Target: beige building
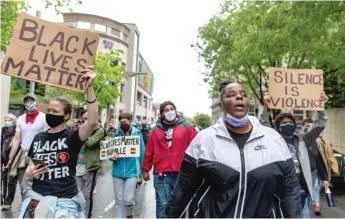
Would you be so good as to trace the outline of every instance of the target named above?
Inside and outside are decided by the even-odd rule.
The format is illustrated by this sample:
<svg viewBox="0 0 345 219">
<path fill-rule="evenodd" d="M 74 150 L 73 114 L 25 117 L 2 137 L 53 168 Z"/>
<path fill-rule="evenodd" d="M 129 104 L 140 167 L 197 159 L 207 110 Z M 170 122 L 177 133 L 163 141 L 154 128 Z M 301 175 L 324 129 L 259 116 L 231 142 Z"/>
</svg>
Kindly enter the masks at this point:
<svg viewBox="0 0 345 219">
<path fill-rule="evenodd" d="M 100 37 L 98 48 L 98 52 L 106 52 L 109 50 L 123 50 L 122 63 L 125 67 L 125 77 L 131 72 L 145 72 L 149 73 L 149 84 L 148 88 L 144 88 L 143 83 L 143 76 L 131 77 L 127 77 L 120 86 L 119 89 L 123 96 L 117 99 L 117 101 L 114 105 L 110 107 L 110 111 L 109 115 L 114 115 L 110 122 L 118 125 L 118 117 L 121 112 L 126 111 L 134 113 L 135 110 L 135 120 L 147 119 L 150 124 L 154 119 L 154 114 L 152 108 L 152 95 L 154 84 L 154 76 L 145 60 L 139 51 L 140 39 L 140 32 L 135 24 L 124 24 L 111 19 L 95 15 L 78 13 L 65 13 L 63 17 L 66 24 L 75 28 L 87 29 L 87 30 L 99 33 Z M 104 109 L 101 116 L 103 124 L 107 119 L 107 111 Z"/>
</svg>

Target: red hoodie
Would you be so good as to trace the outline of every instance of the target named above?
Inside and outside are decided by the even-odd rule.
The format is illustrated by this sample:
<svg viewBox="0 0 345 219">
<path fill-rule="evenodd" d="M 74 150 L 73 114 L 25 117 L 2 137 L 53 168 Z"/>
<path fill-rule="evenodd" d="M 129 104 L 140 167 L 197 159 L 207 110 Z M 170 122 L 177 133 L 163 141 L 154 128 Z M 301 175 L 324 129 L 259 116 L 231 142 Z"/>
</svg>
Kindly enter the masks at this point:
<svg viewBox="0 0 345 219">
<path fill-rule="evenodd" d="M 179 172 L 182 161 L 186 150 L 193 139 L 196 135 L 195 129 L 182 118 L 180 117 L 173 128 L 172 143 L 171 147 L 169 147 L 167 141 L 166 141 L 162 123 L 159 120 L 156 124 L 156 127 L 152 131 L 149 137 L 146 145 L 144 158 L 143 163 L 143 172 L 149 172 L 154 165 L 154 173 L 175 172 Z"/>
</svg>

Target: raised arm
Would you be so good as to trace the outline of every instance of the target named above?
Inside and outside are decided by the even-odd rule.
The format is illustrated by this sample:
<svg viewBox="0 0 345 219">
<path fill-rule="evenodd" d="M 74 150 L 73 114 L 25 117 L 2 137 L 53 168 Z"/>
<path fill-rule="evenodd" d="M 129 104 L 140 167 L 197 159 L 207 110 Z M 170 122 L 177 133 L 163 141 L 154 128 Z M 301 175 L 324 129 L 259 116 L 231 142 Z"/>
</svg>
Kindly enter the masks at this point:
<svg viewBox="0 0 345 219">
<path fill-rule="evenodd" d="M 272 128 L 270 123 L 269 118 L 268 106 L 270 99 L 270 97 L 268 93 L 266 93 L 264 97 L 264 105 L 263 110 L 260 116 L 259 120 L 262 125 L 268 127 Z"/>
<path fill-rule="evenodd" d="M 79 130 L 79 134 L 80 140 L 84 141 L 88 140 L 88 139 L 96 127 L 98 123 L 98 106 L 96 97 L 94 93 L 93 84 L 95 78 L 95 74 L 93 70 L 92 71 L 93 67 L 90 67 L 82 71 L 85 72 L 85 76 L 84 74 L 83 78 L 88 81 L 88 86 L 86 98 L 87 104 L 88 120 L 81 126 Z"/>
<path fill-rule="evenodd" d="M 322 112 L 318 112 L 317 116 L 309 132 L 307 132 L 303 134 L 303 138 L 305 142 L 306 145 L 312 145 L 320 135 L 323 130 L 324 130 L 327 120 L 327 116 L 325 112 L 323 110 Z"/>
</svg>

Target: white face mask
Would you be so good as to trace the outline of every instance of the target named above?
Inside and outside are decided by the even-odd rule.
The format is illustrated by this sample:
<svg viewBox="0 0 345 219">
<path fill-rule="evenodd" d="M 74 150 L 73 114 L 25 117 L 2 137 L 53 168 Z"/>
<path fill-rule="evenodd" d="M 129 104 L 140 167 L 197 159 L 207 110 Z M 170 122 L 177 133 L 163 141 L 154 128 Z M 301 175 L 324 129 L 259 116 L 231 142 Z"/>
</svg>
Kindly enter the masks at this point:
<svg viewBox="0 0 345 219">
<path fill-rule="evenodd" d="M 175 120 L 176 116 L 176 112 L 174 111 L 171 111 L 164 113 L 165 119 L 170 122 L 173 122 L 171 121 Z"/>
<path fill-rule="evenodd" d="M 27 111 L 30 112 L 34 112 L 36 109 L 36 101 L 29 101 L 24 104 L 24 105 Z"/>
</svg>

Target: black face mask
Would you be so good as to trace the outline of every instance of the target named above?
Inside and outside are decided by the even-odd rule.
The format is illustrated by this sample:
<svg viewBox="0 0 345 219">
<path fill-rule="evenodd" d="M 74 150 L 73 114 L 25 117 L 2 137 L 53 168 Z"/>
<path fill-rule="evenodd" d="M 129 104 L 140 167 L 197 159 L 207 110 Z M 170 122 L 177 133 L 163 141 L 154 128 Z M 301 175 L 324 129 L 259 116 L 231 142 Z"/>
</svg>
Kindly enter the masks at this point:
<svg viewBox="0 0 345 219">
<path fill-rule="evenodd" d="M 49 127 L 54 128 L 59 125 L 63 123 L 64 121 L 64 115 L 60 115 L 46 114 L 46 121 Z"/>
</svg>

